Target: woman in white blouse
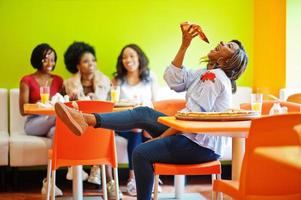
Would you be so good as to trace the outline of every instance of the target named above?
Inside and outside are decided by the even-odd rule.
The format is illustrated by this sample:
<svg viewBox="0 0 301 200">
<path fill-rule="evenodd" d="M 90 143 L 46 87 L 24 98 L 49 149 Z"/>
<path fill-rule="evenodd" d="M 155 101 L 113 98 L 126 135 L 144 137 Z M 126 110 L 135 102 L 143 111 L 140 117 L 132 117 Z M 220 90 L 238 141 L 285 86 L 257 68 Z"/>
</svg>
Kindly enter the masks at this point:
<svg viewBox="0 0 301 200">
<path fill-rule="evenodd" d="M 113 85 L 120 85 L 120 101 L 138 103 L 136 104 L 152 107 L 152 102 L 156 100 L 156 88 L 157 90 L 156 81 L 154 75 L 150 71 L 148 65 L 149 65 L 149 61 L 147 57 L 143 51 L 138 45 L 134 44 L 129 44 L 123 47 L 118 57 L 116 67 L 116 72 L 114 73 L 114 77 L 112 81 Z M 136 195 L 136 189 L 135 178 L 133 169 L 132 164 L 132 155 L 133 151 L 138 145 L 142 143 L 144 139 L 141 129 L 133 129 L 126 131 L 116 131 L 117 134 L 127 139 L 128 140 L 128 144 L 127 148 L 129 160 L 129 177 L 127 185 L 127 193 L 133 196 Z"/>
</svg>

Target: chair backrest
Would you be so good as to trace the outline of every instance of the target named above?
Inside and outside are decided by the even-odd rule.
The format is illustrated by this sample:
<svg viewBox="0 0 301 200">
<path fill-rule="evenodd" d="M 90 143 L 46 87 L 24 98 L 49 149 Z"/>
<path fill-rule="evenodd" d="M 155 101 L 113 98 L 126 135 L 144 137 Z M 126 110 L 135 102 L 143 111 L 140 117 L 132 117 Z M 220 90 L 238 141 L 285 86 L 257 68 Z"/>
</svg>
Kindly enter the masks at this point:
<svg viewBox="0 0 301 200">
<path fill-rule="evenodd" d="M 246 149 L 243 161 L 240 180 L 240 190 L 243 195 L 280 195 L 295 194 L 300 192 L 301 184 L 301 173 L 298 177 L 298 171 L 294 172 L 288 171 L 285 167 L 275 164 L 267 159 L 263 159 L 254 152 L 255 148 L 260 147 L 299 145 L 299 140 L 297 132 L 294 129 L 295 125 L 300 124 L 301 120 L 301 113 L 291 113 L 291 114 L 268 116 L 252 120 L 252 122 L 249 135 L 246 141 Z"/>
<path fill-rule="evenodd" d="M 288 97 L 287 100 L 288 102 L 292 102 L 301 104 L 301 93 L 296 93 L 298 94 L 293 94 Z"/>
<path fill-rule="evenodd" d="M 289 96 L 296 93 L 301 93 L 301 88 L 282 88 L 281 90 L 280 88 L 279 95 L 280 100 L 285 101 L 286 101 Z"/>
<path fill-rule="evenodd" d="M 94 165 L 107 164 L 112 165 L 112 167 L 117 167 L 117 162 L 116 149 L 114 133 L 112 130 L 98 128 L 88 127 L 84 134 L 79 137 L 72 133 L 58 117 L 56 123 L 56 132 L 54 138 L 52 152 L 53 150 L 53 154 L 52 169 L 56 169 L 62 166 L 85 165 L 89 165 L 96 164 Z M 93 113 L 112 112 L 113 108 L 113 102 L 97 101 L 78 101 L 79 110 L 85 113 Z M 71 102 L 66 104 L 70 106 Z"/>
<path fill-rule="evenodd" d="M 170 100 L 165 100 L 157 101 L 153 103 L 154 107 L 154 109 L 163 113 L 169 116 L 172 116 L 176 114 L 176 112 L 181 110 L 181 109 L 185 108 L 186 102 L 184 99 L 168 99 Z"/>
<path fill-rule="evenodd" d="M 300 112 L 300 104 L 289 102 L 284 101 L 270 100 L 265 100 L 264 102 L 263 100 L 262 110 L 262 114 L 264 115 L 268 115 L 270 110 L 272 107 L 274 103 L 279 102 L 282 107 L 284 106 L 288 108 L 288 112 Z M 251 104 L 249 103 L 244 103 L 240 105 L 241 110 L 242 109 L 251 110 Z"/>
<path fill-rule="evenodd" d="M 10 95 L 9 97 L 10 101 L 9 110 L 10 116 L 9 114 L 10 124 L 10 133 L 11 135 L 16 134 L 25 134 L 24 129 L 25 117 L 24 117 L 20 114 L 19 107 L 19 89 L 17 88 L 13 89 L 10 89 Z"/>
<path fill-rule="evenodd" d="M 173 98 L 174 99 L 185 99 L 185 96 L 186 92 L 176 92 L 168 87 L 169 86 L 162 86 L 157 88 L 157 96 L 156 98 L 158 101 L 165 100 Z"/>
<path fill-rule="evenodd" d="M 8 133 L 8 100 L 8 94 L 7 89 L 2 89 L 1 87 L 0 92 L 0 102 L 1 106 L 0 113 L 0 133 L 3 132 Z"/>
<path fill-rule="evenodd" d="M 252 88 L 250 87 L 246 87 L 238 86 L 237 89 L 236 94 L 235 92 L 232 96 L 232 103 L 231 107 L 234 108 L 239 108 L 240 104 L 243 103 L 249 103 L 251 99 L 250 98 L 252 92 Z"/>
</svg>

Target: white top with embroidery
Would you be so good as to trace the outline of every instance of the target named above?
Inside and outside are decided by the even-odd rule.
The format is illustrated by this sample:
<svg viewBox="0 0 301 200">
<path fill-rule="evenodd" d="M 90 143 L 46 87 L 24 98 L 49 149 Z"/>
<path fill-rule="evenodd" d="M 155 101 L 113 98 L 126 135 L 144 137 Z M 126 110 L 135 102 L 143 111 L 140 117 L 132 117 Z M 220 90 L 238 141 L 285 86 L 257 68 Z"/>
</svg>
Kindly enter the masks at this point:
<svg viewBox="0 0 301 200">
<path fill-rule="evenodd" d="M 150 78 L 149 82 L 145 82 L 141 81 L 138 84 L 134 85 L 130 85 L 125 81 L 121 83 L 120 88 L 120 97 L 121 101 L 124 100 L 136 102 L 141 104 L 145 106 L 153 107 L 152 102 L 156 100 L 156 81 L 155 77 L 151 72 L 150 74 Z"/>
<path fill-rule="evenodd" d="M 186 107 L 181 111 L 194 112 L 221 112 L 229 109 L 232 103 L 232 90 L 231 83 L 229 79 L 226 75 L 223 70 L 219 69 L 207 70 L 208 69 L 189 70 L 184 67 L 180 68 L 176 67 L 171 64 L 171 65 L 167 67 L 164 73 L 164 78 L 170 88 L 178 92 L 186 91 Z M 227 141 L 228 137 L 215 136 L 203 134 L 187 133 L 182 134 L 199 145 L 210 149 L 221 156 L 223 156 L 222 147 Z M 207 72 L 211 72 L 215 74 L 215 79 L 202 81 L 200 77 Z"/>
</svg>

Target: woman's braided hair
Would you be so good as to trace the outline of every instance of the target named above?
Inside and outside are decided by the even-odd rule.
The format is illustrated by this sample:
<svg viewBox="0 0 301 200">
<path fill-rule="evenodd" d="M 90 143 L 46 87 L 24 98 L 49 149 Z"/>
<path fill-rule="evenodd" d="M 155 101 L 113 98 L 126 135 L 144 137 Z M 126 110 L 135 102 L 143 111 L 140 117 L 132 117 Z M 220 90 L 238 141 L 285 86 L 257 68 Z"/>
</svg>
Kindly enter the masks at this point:
<svg viewBox="0 0 301 200">
<path fill-rule="evenodd" d="M 237 43 L 239 47 L 240 48 L 235 51 L 233 56 L 229 59 L 226 62 L 222 69 L 231 81 L 232 89 L 232 93 L 235 93 L 237 88 L 236 83 L 235 81 L 238 79 L 245 70 L 248 63 L 248 58 L 246 54 L 245 50 L 240 41 L 236 40 L 231 40 L 231 42 Z"/>
</svg>

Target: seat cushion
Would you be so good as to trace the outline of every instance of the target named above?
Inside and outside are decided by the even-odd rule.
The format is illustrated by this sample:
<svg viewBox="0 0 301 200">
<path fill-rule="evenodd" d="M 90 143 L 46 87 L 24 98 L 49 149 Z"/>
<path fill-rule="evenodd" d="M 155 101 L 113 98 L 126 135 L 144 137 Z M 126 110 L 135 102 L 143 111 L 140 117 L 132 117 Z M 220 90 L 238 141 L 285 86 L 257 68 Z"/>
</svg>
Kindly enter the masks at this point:
<svg viewBox="0 0 301 200">
<path fill-rule="evenodd" d="M 119 164 L 128 164 L 128 159 L 127 146 L 128 142 L 127 139 L 124 138 L 120 136 L 116 135 L 115 138 L 116 142 L 117 156 L 117 160 Z"/>
<path fill-rule="evenodd" d="M 216 174 L 220 174 L 221 172 L 221 165 L 219 161 L 210 161 L 212 162 L 208 162 L 200 164 L 173 164 L 159 163 L 155 163 L 154 166 L 154 173 L 158 175 L 199 175 Z"/>
<path fill-rule="evenodd" d="M 0 166 L 7 166 L 8 164 L 8 158 L 9 142 L 9 136 L 7 132 L 0 131 Z"/>
<path fill-rule="evenodd" d="M 47 165 L 48 151 L 49 148 L 51 148 L 52 140 L 48 138 L 35 136 L 31 136 L 23 134 L 15 134 L 10 136 L 10 166 L 28 166 Z"/>
</svg>

